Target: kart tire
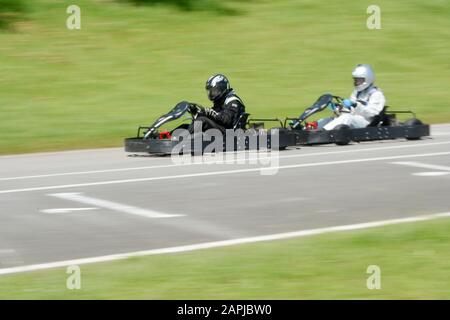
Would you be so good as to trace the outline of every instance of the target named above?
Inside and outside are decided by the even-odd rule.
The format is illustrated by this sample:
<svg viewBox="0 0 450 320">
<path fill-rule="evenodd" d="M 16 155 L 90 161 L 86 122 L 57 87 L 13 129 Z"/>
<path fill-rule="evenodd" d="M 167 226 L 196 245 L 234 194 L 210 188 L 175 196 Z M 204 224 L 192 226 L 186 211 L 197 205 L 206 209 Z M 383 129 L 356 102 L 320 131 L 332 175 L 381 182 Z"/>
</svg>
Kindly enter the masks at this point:
<svg viewBox="0 0 450 320">
<path fill-rule="evenodd" d="M 335 144 L 340 146 L 347 145 L 351 142 L 351 137 L 343 132 L 340 132 L 336 138 Z M 348 125 L 342 124 L 335 127 L 334 130 L 339 131 L 348 131 L 351 129 Z"/>
<path fill-rule="evenodd" d="M 411 126 L 422 125 L 423 123 L 419 119 L 413 118 L 411 119 L 410 119 L 404 122 L 404 125 L 407 126 Z"/>
<path fill-rule="evenodd" d="M 422 121 L 418 120 L 420 119 L 413 118 L 404 122 L 404 125 L 407 126 L 414 126 L 423 125 Z M 407 140 L 419 140 L 422 138 L 420 137 L 406 137 Z"/>
</svg>

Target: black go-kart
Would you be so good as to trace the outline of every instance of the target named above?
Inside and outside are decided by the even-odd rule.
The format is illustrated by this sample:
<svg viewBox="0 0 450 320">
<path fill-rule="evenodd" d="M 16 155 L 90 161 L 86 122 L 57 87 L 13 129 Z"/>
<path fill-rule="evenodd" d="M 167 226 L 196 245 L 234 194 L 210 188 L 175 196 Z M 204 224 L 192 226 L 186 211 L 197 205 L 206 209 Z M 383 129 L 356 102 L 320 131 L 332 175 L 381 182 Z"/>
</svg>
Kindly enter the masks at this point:
<svg viewBox="0 0 450 320">
<path fill-rule="evenodd" d="M 227 151 L 261 150 L 265 149 L 280 150 L 294 144 L 293 137 L 286 128 L 274 128 L 266 130 L 262 128 L 248 128 L 248 113 L 243 113 L 238 116 L 234 124 L 232 129 L 228 129 L 224 132 L 220 132 L 207 130 L 206 132 L 193 132 L 191 135 L 188 130 L 192 122 L 195 121 L 198 115 L 204 113 L 204 108 L 196 104 L 185 101 L 179 103 L 171 110 L 157 119 L 151 126 L 140 126 L 135 137 L 125 139 L 125 151 L 132 153 L 145 153 L 161 155 L 180 154 L 188 154 L 195 155 Z M 175 127 L 170 130 L 162 130 L 164 126 Z"/>
<path fill-rule="evenodd" d="M 324 119 L 317 121 L 307 122 L 306 120 L 312 116 L 326 109 L 331 109 L 336 116 L 347 110 L 343 103 L 344 98 L 330 94 L 324 94 L 310 107 L 305 110 L 298 118 L 286 118 L 284 127 L 289 128 L 291 133 L 295 138 L 295 145 L 309 145 L 334 143 L 340 145 L 346 145 L 353 141 L 357 142 L 379 140 L 386 140 L 404 138 L 410 140 L 417 140 L 422 137 L 430 135 L 430 126 L 417 119 L 415 115 L 412 111 L 391 111 L 387 105 L 379 115 L 375 116 L 370 124 L 364 128 L 351 128 L 346 125 L 339 125 L 333 130 L 324 130 L 322 124 Z M 412 118 L 403 122 L 399 121 L 397 115 L 400 114 L 411 114 Z M 287 124 L 288 120 L 291 123 Z"/>
</svg>

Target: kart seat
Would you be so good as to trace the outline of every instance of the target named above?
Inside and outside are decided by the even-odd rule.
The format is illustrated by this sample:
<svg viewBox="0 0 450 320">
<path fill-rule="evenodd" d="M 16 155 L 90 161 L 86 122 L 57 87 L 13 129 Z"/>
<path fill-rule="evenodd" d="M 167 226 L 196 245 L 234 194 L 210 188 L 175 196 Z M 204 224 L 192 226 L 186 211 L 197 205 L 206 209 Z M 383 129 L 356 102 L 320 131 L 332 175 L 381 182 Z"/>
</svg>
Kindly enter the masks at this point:
<svg viewBox="0 0 450 320">
<path fill-rule="evenodd" d="M 368 126 L 369 127 L 385 126 L 389 126 L 390 124 L 390 118 L 386 113 L 388 107 L 386 105 L 381 112 L 373 118 L 371 122 Z"/>
<path fill-rule="evenodd" d="M 234 131 L 235 130 L 238 129 L 242 129 L 244 130 L 246 126 L 249 115 L 249 114 L 244 112 L 240 114 L 233 126 Z"/>
</svg>

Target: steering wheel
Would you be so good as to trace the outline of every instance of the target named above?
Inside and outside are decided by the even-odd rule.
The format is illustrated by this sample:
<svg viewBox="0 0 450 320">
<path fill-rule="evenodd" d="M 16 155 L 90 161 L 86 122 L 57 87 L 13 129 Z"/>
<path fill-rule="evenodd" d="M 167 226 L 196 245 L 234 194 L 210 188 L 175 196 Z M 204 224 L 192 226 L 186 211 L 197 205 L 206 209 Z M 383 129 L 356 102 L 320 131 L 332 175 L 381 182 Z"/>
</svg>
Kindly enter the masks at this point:
<svg viewBox="0 0 450 320">
<path fill-rule="evenodd" d="M 195 103 L 190 103 L 188 111 L 192 116 L 195 120 L 199 114 L 205 113 L 205 109 L 204 107 L 199 105 Z"/>
<path fill-rule="evenodd" d="M 345 99 L 343 97 L 337 96 L 333 96 L 333 100 L 332 102 L 335 107 L 333 108 L 333 112 L 334 112 L 336 116 L 338 116 L 342 113 L 348 113 L 350 112 L 347 107 L 345 107 L 343 102 L 344 102 Z"/>
</svg>

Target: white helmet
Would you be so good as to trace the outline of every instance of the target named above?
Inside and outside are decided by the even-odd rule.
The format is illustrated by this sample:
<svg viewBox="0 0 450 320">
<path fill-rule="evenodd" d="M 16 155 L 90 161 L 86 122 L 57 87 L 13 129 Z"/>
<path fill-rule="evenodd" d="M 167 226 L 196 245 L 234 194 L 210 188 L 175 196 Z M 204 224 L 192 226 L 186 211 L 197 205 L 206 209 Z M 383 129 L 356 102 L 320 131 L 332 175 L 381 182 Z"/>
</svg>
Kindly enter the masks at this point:
<svg viewBox="0 0 450 320">
<path fill-rule="evenodd" d="M 366 64 L 358 64 L 354 70 L 352 71 L 352 75 L 354 79 L 354 84 L 356 91 L 360 92 L 364 90 L 374 83 L 375 79 L 375 75 L 370 65 Z"/>
</svg>

